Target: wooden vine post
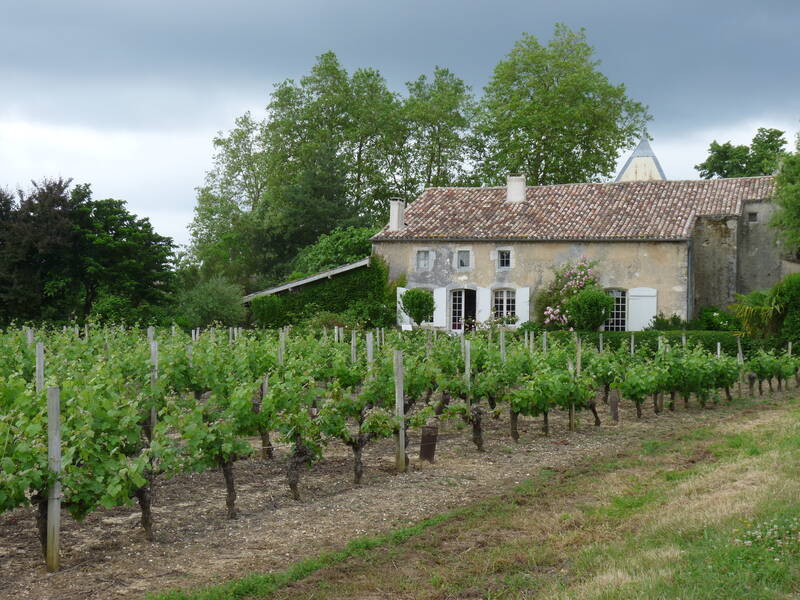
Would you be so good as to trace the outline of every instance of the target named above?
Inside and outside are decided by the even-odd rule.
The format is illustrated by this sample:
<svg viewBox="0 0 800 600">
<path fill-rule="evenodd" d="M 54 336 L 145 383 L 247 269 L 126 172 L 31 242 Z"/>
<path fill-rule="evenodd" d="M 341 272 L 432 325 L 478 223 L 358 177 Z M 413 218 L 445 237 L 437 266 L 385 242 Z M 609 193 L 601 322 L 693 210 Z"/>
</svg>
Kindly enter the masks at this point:
<svg viewBox="0 0 800 600">
<path fill-rule="evenodd" d="M 403 354 L 401 350 L 394 350 L 394 357 L 395 400 L 395 409 L 396 415 L 399 421 L 397 434 L 395 434 L 396 450 L 395 458 L 397 472 L 402 473 L 406 471 L 405 434 L 404 388 L 403 358 Z"/>
<path fill-rule="evenodd" d="M 741 398 L 743 393 L 742 390 L 742 383 L 744 376 L 744 360 L 742 347 L 741 342 L 741 337 L 737 336 L 737 361 L 739 365 L 739 374 L 738 387 L 739 397 Z"/>
<path fill-rule="evenodd" d="M 499 334 L 500 340 L 500 346 L 501 362 L 506 363 L 506 344 L 505 329 L 501 329 Z"/>
<path fill-rule="evenodd" d="M 576 380 L 580 378 L 581 373 L 582 355 L 582 343 L 580 338 L 576 336 L 575 340 L 576 346 L 576 359 L 574 377 L 575 375 Z M 575 410 L 574 400 L 571 400 L 569 407 L 569 422 L 568 427 L 569 431 L 576 431 Z"/>
<path fill-rule="evenodd" d="M 44 391 L 44 346 L 42 342 L 38 342 L 36 345 L 35 368 L 35 388 L 37 395 Z"/>
<path fill-rule="evenodd" d="M 354 328 L 351 332 L 351 363 L 354 364 L 357 362 L 357 333 Z"/>
<path fill-rule="evenodd" d="M 53 483 L 48 490 L 47 519 L 47 540 L 46 553 L 47 571 L 52 572 L 59 570 L 60 554 L 61 483 L 59 479 L 61 472 L 61 436 L 60 413 L 60 391 L 58 387 L 50 387 L 47 391 L 48 431 L 48 467 L 55 477 Z"/>
<path fill-rule="evenodd" d="M 374 339 L 373 332 L 366 332 L 366 357 L 369 369 L 372 369 L 374 361 Z"/>
<path fill-rule="evenodd" d="M 601 331 L 599 334 L 599 352 L 604 352 L 604 343 L 603 334 Z"/>
<path fill-rule="evenodd" d="M 153 405 L 151 408 L 150 420 L 151 436 L 154 435 L 157 417 L 157 408 L 155 404 L 155 395 L 157 387 L 158 373 L 158 341 L 152 341 L 150 346 L 151 373 L 150 378 L 151 388 L 153 392 Z"/>
<path fill-rule="evenodd" d="M 286 333 L 285 329 L 279 329 L 279 343 L 277 360 L 279 365 L 283 365 L 285 360 Z"/>
</svg>

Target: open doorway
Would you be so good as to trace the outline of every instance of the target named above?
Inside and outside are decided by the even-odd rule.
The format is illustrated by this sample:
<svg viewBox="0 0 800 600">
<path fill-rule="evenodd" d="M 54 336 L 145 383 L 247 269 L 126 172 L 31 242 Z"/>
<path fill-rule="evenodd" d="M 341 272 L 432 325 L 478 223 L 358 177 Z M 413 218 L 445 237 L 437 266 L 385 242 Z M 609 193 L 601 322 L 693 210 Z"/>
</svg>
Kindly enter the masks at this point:
<svg viewBox="0 0 800 600">
<path fill-rule="evenodd" d="M 451 328 L 455 331 L 471 330 L 475 327 L 476 313 L 476 291 L 467 289 L 451 290 Z"/>
</svg>

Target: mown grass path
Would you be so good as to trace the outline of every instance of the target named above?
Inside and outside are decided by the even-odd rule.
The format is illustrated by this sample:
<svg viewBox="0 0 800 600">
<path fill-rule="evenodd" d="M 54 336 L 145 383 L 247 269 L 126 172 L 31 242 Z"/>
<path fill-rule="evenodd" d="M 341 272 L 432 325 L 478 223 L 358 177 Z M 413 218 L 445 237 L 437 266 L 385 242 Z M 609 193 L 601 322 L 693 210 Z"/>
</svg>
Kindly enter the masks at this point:
<svg viewBox="0 0 800 600">
<path fill-rule="evenodd" d="M 792 598 L 800 591 L 800 404 L 795 391 L 769 400 L 740 400 L 742 411 L 734 418 L 642 443 L 626 451 L 561 470 L 544 470 L 509 492 L 380 537 L 355 540 L 340 551 L 305 560 L 280 573 L 259 575 L 190 593 L 173 592 L 152 597 L 162 599 L 278 598 L 283 599 L 399 598 L 439 599 L 454 598 L 585 598 L 589 599 Z"/>
</svg>

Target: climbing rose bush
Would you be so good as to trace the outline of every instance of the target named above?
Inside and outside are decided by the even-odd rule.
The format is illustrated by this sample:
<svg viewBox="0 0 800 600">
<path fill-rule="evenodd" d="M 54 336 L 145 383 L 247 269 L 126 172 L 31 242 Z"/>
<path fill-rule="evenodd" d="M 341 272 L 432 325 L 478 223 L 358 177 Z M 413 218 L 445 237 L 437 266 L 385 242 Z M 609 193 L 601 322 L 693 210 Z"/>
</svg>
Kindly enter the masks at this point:
<svg viewBox="0 0 800 600">
<path fill-rule="evenodd" d="M 570 315 L 566 305 L 568 300 L 576 295 L 587 287 L 599 287 L 599 281 L 595 270 L 596 262 L 582 256 L 576 263 L 569 262 L 554 271 L 555 276 L 554 280 L 536 299 L 537 320 L 544 325 L 554 329 L 566 328 L 570 322 Z"/>
</svg>

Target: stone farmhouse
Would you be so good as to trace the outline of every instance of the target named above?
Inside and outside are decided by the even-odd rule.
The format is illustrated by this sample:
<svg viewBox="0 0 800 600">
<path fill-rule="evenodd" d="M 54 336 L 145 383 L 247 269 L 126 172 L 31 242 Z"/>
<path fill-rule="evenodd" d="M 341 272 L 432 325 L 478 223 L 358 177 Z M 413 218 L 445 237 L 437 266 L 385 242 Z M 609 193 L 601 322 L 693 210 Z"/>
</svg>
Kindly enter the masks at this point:
<svg viewBox="0 0 800 600">
<path fill-rule="evenodd" d="M 455 188 L 428 188 L 408 208 L 402 200 L 392 200 L 388 225 L 373 237 L 373 253 L 386 259 L 393 279 L 405 274 L 408 288 L 430 289 L 436 302 L 432 326 L 451 331 L 463 331 L 465 321 L 515 315 L 519 324 L 533 318 L 533 297 L 554 278 L 553 269 L 584 256 L 596 262 L 601 284 L 615 299 L 615 309 L 605 329 L 635 331 L 645 328 L 657 313 L 693 318 L 704 305 L 727 306 L 735 295 L 771 286 L 787 273 L 799 270 L 797 264 L 782 260 L 775 233 L 767 223 L 774 208 L 770 201 L 774 190 L 773 177 L 679 181 L 668 180 L 646 139 L 642 139 L 614 182 L 527 186 L 524 175 L 509 176 L 505 187 Z M 400 312 L 398 322 L 407 329 L 411 321 Z"/>
</svg>

